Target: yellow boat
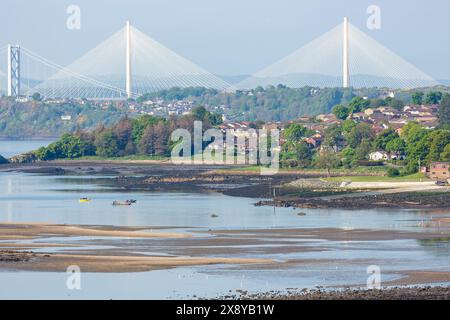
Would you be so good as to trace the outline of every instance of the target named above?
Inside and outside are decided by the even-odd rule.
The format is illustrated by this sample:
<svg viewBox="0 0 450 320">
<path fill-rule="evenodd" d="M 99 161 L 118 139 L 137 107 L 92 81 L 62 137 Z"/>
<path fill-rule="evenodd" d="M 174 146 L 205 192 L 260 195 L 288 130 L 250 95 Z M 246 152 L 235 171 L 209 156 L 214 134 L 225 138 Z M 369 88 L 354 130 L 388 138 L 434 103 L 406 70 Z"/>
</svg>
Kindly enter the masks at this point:
<svg viewBox="0 0 450 320">
<path fill-rule="evenodd" d="M 87 198 L 80 198 L 79 201 L 81 203 L 87 203 L 91 201 L 91 199 Z"/>
</svg>

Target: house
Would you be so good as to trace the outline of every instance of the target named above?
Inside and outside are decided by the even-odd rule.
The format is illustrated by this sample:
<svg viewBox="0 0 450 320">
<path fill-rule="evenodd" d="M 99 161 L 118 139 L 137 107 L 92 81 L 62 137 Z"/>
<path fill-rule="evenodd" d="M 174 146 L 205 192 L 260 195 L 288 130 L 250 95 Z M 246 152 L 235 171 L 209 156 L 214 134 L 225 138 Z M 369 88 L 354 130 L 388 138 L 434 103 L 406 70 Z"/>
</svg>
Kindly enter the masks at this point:
<svg viewBox="0 0 450 320">
<path fill-rule="evenodd" d="M 321 142 L 322 142 L 321 138 L 313 137 L 309 137 L 311 138 L 304 138 L 304 140 L 302 140 L 309 144 L 316 148 L 316 147 L 320 146 Z"/>
<path fill-rule="evenodd" d="M 362 121 L 363 120 L 366 118 L 367 114 L 363 112 L 357 112 L 359 113 L 354 113 L 351 115 L 351 119 L 358 120 Z"/>
<path fill-rule="evenodd" d="M 391 160 L 404 160 L 406 157 L 407 156 L 403 153 L 399 152 L 392 152 L 388 154 L 388 159 Z"/>
<path fill-rule="evenodd" d="M 322 114 L 317 116 L 316 115 L 316 120 L 321 121 L 325 123 L 332 124 L 336 123 L 340 123 L 340 122 L 336 117 L 334 114 Z"/>
<path fill-rule="evenodd" d="M 439 180 L 445 180 L 450 178 L 450 162 L 431 162 L 429 170 L 427 174 L 429 178 Z"/>
<path fill-rule="evenodd" d="M 369 154 L 369 159 L 373 161 L 389 160 L 388 159 L 388 153 L 384 151 L 376 151 Z"/>
<path fill-rule="evenodd" d="M 30 101 L 28 97 L 24 96 L 20 96 L 16 97 L 15 101 L 19 103 L 25 103 Z"/>
<path fill-rule="evenodd" d="M 71 121 L 72 119 L 71 115 L 63 115 L 60 117 L 62 121 Z"/>
</svg>

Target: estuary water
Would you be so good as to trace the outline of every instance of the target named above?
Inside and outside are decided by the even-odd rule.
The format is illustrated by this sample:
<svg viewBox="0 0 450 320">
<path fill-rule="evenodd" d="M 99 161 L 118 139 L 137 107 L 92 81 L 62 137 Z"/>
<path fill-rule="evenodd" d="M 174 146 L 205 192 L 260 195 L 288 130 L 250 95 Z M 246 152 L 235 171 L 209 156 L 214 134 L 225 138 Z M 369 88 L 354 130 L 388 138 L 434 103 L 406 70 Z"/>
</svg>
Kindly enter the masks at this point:
<svg viewBox="0 0 450 320">
<path fill-rule="evenodd" d="M 218 229 L 243 230 L 278 228 L 329 228 L 429 232 L 420 228 L 420 222 L 429 220 L 436 214 L 447 216 L 450 212 L 399 210 L 360 210 L 304 209 L 305 216 L 296 215 L 300 211 L 289 208 L 255 207 L 256 199 L 231 197 L 216 193 L 144 192 L 128 194 L 93 184 L 90 176 L 52 176 L 0 171 L 0 222 L 40 222 L 62 224 L 132 226 L 158 226 L 179 227 L 182 232 L 205 231 Z M 263 256 L 277 261 L 308 260 L 307 264 L 279 269 L 256 270 L 219 265 L 182 268 L 133 273 L 82 273 L 81 290 L 70 290 L 66 285 L 68 275 L 64 273 L 0 270 L 0 299 L 24 298 L 91 299 L 145 299 L 168 298 L 217 297 L 243 290 L 255 292 L 293 288 L 313 288 L 317 286 L 336 286 L 365 284 L 367 277 L 367 266 L 375 260 L 383 271 L 383 282 L 399 278 L 398 271 L 411 270 L 450 271 L 450 247 L 448 239 L 426 243 L 414 240 L 343 241 L 315 239 L 311 246 L 314 250 L 286 252 L 273 252 Z M 128 207 L 114 207 L 110 204 L 115 200 L 124 200 L 129 198 L 137 199 L 136 205 Z M 93 200 L 89 203 L 78 203 L 79 197 L 88 197 Z M 242 257 L 262 257 L 256 251 Z M 160 255 L 166 254 L 158 247 L 153 248 Z M 19 149 L 10 148 L 8 153 L 16 153 Z M 95 237 L 89 237 L 89 241 L 96 241 Z M 210 218 L 212 214 L 218 215 L 215 219 Z M 107 179 L 115 176 L 103 176 Z"/>
<path fill-rule="evenodd" d="M 37 149 L 43 146 L 47 146 L 55 140 L 31 140 L 30 141 L 26 140 L 0 140 L 0 153 L 3 157 L 7 158 Z"/>
</svg>

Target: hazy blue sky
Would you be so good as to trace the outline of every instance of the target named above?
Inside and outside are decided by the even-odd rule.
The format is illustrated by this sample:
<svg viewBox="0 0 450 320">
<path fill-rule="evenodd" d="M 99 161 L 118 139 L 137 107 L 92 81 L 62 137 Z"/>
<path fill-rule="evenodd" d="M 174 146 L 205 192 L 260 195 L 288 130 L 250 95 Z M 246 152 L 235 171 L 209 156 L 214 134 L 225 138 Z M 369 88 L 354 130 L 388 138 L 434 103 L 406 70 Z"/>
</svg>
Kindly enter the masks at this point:
<svg viewBox="0 0 450 320">
<path fill-rule="evenodd" d="M 216 74 L 230 75 L 251 74 L 286 55 L 340 23 L 345 15 L 349 16 L 352 23 L 410 62 L 437 79 L 450 79 L 450 37 L 449 0 L 285 0 L 69 0 L 2 0 L 0 6 L 0 19 L 2 26 L 0 37 L 0 47 L 10 42 L 20 44 L 60 64 L 68 64 L 121 28 L 128 18 L 139 29 L 171 49 Z M 380 6 L 382 15 L 382 29 L 373 31 L 366 28 L 366 8 L 372 4 Z M 67 6 L 76 3 L 81 9 L 81 30 L 71 31 L 66 28 Z"/>
</svg>

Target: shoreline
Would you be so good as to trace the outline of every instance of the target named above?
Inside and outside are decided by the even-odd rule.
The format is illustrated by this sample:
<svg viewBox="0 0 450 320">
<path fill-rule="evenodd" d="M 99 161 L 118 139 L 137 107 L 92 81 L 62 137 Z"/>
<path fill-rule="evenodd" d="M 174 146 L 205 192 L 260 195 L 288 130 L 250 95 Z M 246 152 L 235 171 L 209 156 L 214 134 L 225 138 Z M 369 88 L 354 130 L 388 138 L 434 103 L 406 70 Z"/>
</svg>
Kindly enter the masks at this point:
<svg viewBox="0 0 450 320">
<path fill-rule="evenodd" d="M 83 271 L 105 273 L 145 272 L 155 270 L 165 270 L 179 267 L 220 266 L 226 270 L 241 271 L 265 270 L 269 271 L 298 270 L 305 266 L 314 267 L 321 264 L 336 266 L 383 264 L 381 257 L 360 261 L 356 258 L 331 260 L 304 258 L 330 249 L 325 242 L 337 242 L 352 243 L 401 240 L 438 241 L 450 236 L 450 218 L 436 216 L 425 222 L 417 232 L 411 231 L 332 228 L 319 227 L 315 228 L 269 228 L 222 230 L 191 227 L 177 228 L 166 226 L 123 227 L 99 225 L 72 225 L 41 223 L 0 223 L 0 271 L 64 272 L 68 265 L 79 265 Z M 9 171 L 15 171 L 57 176 L 74 175 L 73 179 L 87 175 L 93 184 L 112 187 L 123 192 L 148 191 L 168 192 L 175 190 L 194 192 L 217 192 L 230 196 L 272 199 L 275 191 L 275 199 L 255 204 L 299 208 L 369 209 L 373 208 L 414 209 L 444 209 L 444 215 L 449 213 L 450 192 L 423 191 L 395 192 L 391 190 L 340 190 L 335 183 L 324 181 L 313 174 L 281 173 L 273 177 L 261 176 L 253 171 L 238 172 L 222 166 L 195 166 L 183 167 L 163 164 L 71 163 L 50 163 L 40 166 L 19 166 Z M 435 288 L 442 283 L 450 283 L 450 271 L 422 270 L 383 270 L 387 273 L 399 275 L 399 279 L 384 283 L 392 286 L 430 284 Z M 378 298 L 365 292 L 350 293 L 346 295 L 327 296 L 321 293 L 313 295 L 313 299 L 348 299 Z M 419 292 L 402 290 L 395 292 L 387 292 L 379 297 L 407 297 L 424 296 Z M 430 289 L 426 296 L 432 297 L 448 292 L 450 286 L 442 289 Z M 297 295 L 289 296 L 274 294 L 275 299 L 305 299 Z M 273 296 L 271 292 L 259 294 L 265 297 Z M 292 258 L 279 259 L 278 255 Z"/>
<path fill-rule="evenodd" d="M 58 176 L 70 175 L 75 176 L 88 176 L 94 184 L 106 186 L 110 189 L 131 192 L 139 191 L 152 192 L 170 192 L 174 191 L 207 193 L 208 192 L 217 192 L 228 196 L 264 199 L 254 204 L 258 206 L 268 206 L 301 208 L 354 209 L 448 209 L 450 201 L 450 187 L 439 187 L 434 185 L 432 181 L 416 182 L 355 182 L 344 187 L 338 182 L 322 179 L 323 175 L 316 171 L 283 171 L 271 176 L 263 176 L 253 170 L 242 170 L 242 166 L 202 165 L 192 165 L 184 166 L 174 165 L 165 160 L 125 161 L 127 162 L 86 160 L 78 161 L 71 160 L 38 163 L 26 165 L 10 164 L 0 166 L 0 172 L 19 172 Z M 96 176 L 111 176 L 106 178 Z"/>
<path fill-rule="evenodd" d="M 225 296 L 224 299 L 261 300 L 450 300 L 450 286 L 416 286 L 412 287 L 408 286 L 396 286 L 394 287 L 383 287 L 380 289 L 369 289 L 351 288 L 331 290 L 325 290 L 320 288 L 311 290 L 289 290 L 288 292 L 272 291 L 264 293 L 249 294 L 248 292 L 242 292 L 240 296 Z"/>
</svg>

